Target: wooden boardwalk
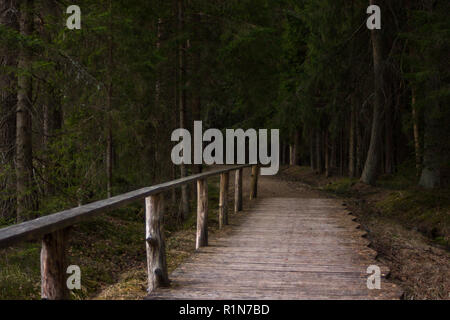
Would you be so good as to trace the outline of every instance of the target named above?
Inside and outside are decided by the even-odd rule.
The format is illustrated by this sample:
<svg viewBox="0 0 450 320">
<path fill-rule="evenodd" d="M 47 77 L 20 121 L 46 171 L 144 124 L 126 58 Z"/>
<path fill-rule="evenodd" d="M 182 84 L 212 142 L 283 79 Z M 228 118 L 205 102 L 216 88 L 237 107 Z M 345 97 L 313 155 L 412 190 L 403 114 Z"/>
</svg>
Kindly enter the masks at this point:
<svg viewBox="0 0 450 320">
<path fill-rule="evenodd" d="M 159 288 L 149 295 L 147 299 L 337 299 L 399 299 L 402 293 L 400 289 L 385 279 L 388 270 L 375 260 L 376 252 L 368 247 L 369 241 L 364 238 L 364 233 L 339 200 L 334 199 L 265 197 L 255 200 L 251 208 L 240 213 L 240 217 L 226 231 L 210 241 L 209 246 L 201 248 L 171 274 L 171 285 L 167 288 Z M 381 289 L 368 290 L 367 285 L 367 268 L 371 265 L 378 265 L 382 270 Z"/>
</svg>

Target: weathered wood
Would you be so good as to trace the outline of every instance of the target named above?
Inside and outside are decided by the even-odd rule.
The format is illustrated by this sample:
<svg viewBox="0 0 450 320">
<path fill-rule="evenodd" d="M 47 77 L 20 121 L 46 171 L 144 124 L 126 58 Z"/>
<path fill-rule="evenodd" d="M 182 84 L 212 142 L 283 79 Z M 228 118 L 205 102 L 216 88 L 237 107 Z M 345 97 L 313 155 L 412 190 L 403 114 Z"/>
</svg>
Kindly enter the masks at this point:
<svg viewBox="0 0 450 320">
<path fill-rule="evenodd" d="M 208 187 L 206 179 L 198 179 L 197 182 L 197 222 L 196 245 L 196 249 L 208 245 L 208 231 L 207 227 L 208 205 Z"/>
<path fill-rule="evenodd" d="M 242 169 L 238 169 L 235 173 L 235 196 L 234 211 L 235 213 L 241 211 L 242 211 L 242 179 L 243 171 Z"/>
<path fill-rule="evenodd" d="M 233 222 L 233 228 L 227 228 L 210 241 L 210 246 L 202 248 L 178 267 L 171 275 L 174 286 L 168 289 L 158 289 L 147 298 L 152 299 L 318 299 L 399 299 L 402 291 L 386 278 L 390 270 L 379 261 L 375 260 L 375 251 L 367 247 L 368 241 L 361 237 L 364 233 L 355 228 L 356 224 L 336 199 L 267 198 L 257 198 L 245 215 L 238 215 Z M 378 265 L 381 270 L 381 290 L 368 290 L 366 268 L 371 265 Z"/>
<path fill-rule="evenodd" d="M 257 184 L 259 171 L 259 167 L 257 165 L 253 165 L 255 166 L 252 166 L 251 177 L 251 183 L 250 196 L 250 200 L 257 198 Z"/>
<path fill-rule="evenodd" d="M 66 256 L 66 245 L 68 234 L 68 229 L 62 229 L 46 235 L 43 237 L 41 253 L 41 295 L 42 299 L 55 300 L 64 300 L 69 299 L 69 291 L 66 282 L 66 271 L 67 267 Z"/>
<path fill-rule="evenodd" d="M 175 180 L 153 186 L 140 189 L 110 198 L 67 210 L 15 225 L 0 229 L 0 248 L 9 246 L 25 240 L 37 239 L 45 235 L 67 227 L 92 217 L 96 215 L 128 204 L 134 201 L 178 187 L 184 184 L 190 183 L 202 178 L 203 179 L 223 173 L 232 171 L 242 168 L 248 167 L 251 165 L 241 165 L 206 172 Z"/>
<path fill-rule="evenodd" d="M 222 173 L 220 177 L 220 184 L 219 205 L 219 228 L 222 229 L 224 225 L 228 225 L 228 202 L 229 180 L 229 174 L 227 171 L 226 173 Z"/>
<path fill-rule="evenodd" d="M 146 198 L 146 241 L 147 261 L 148 283 L 148 293 L 159 287 L 164 287 L 169 285 L 168 273 L 166 260 L 165 245 L 162 220 L 164 207 L 162 194 L 154 195 Z"/>
</svg>

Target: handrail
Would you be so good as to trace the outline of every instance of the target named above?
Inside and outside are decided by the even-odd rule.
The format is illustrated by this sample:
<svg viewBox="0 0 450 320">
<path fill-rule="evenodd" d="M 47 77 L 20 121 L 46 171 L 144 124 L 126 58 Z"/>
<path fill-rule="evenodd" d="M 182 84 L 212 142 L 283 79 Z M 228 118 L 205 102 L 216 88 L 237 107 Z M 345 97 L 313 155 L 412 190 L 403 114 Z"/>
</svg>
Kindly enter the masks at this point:
<svg viewBox="0 0 450 320">
<path fill-rule="evenodd" d="M 205 178 L 251 166 L 252 165 L 241 165 L 228 168 L 215 170 L 197 174 L 148 187 L 143 188 L 106 199 L 56 213 L 0 229 L 0 248 L 7 247 L 22 241 L 35 239 L 41 236 L 72 225 L 100 213 L 123 206 L 137 200 L 145 198 L 151 195 L 157 194 L 194 181 Z"/>
<path fill-rule="evenodd" d="M 42 297 L 46 299 L 64 299 L 68 297 L 68 292 L 65 283 L 61 283 L 65 273 L 62 269 L 65 259 L 64 250 L 67 236 L 64 229 L 96 215 L 125 205 L 140 199 L 146 199 L 146 233 L 149 282 L 149 291 L 168 283 L 167 268 L 165 261 L 164 241 L 162 235 L 162 198 L 161 194 L 165 191 L 196 181 L 198 192 L 197 203 L 197 239 L 196 248 L 207 245 L 207 189 L 206 178 L 221 174 L 220 190 L 219 217 L 220 227 L 228 223 L 227 212 L 228 175 L 230 171 L 236 171 L 235 190 L 235 211 L 242 211 L 242 169 L 253 165 L 250 200 L 256 197 L 258 169 L 256 165 L 246 164 L 201 173 L 152 186 L 143 188 L 106 199 L 56 213 L 25 222 L 0 229 L 0 248 L 8 247 L 23 241 L 35 239 L 43 237 L 41 257 Z"/>
</svg>

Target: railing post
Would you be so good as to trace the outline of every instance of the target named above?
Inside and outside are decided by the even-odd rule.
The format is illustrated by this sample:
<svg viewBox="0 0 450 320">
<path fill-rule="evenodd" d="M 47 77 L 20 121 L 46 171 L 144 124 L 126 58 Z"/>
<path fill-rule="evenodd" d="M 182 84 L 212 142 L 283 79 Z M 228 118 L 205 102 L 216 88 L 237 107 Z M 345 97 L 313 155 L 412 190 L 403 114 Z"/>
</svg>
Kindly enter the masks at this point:
<svg viewBox="0 0 450 320">
<path fill-rule="evenodd" d="M 159 287 L 164 287 L 169 285 L 168 273 L 166 260 L 165 245 L 162 220 L 163 214 L 163 198 L 162 194 L 158 194 L 146 198 L 146 242 L 147 260 L 148 282 L 148 293 Z"/>
<path fill-rule="evenodd" d="M 225 172 L 220 175 L 220 185 L 219 206 L 219 228 L 222 229 L 224 225 L 228 225 L 228 202 L 229 180 L 229 172 Z"/>
<path fill-rule="evenodd" d="M 253 165 L 251 171 L 251 187 L 250 196 L 250 200 L 257 198 L 257 185 L 258 179 L 259 169 L 258 165 Z"/>
<path fill-rule="evenodd" d="M 196 249 L 208 245 L 208 231 L 207 227 L 208 205 L 208 187 L 206 179 L 198 179 L 197 182 L 197 222 L 196 245 Z"/>
<path fill-rule="evenodd" d="M 235 213 L 239 211 L 242 211 L 242 177 L 243 169 L 237 169 L 235 173 L 235 200 L 234 209 Z"/>
<path fill-rule="evenodd" d="M 67 266 L 66 259 L 66 244 L 68 236 L 68 229 L 66 228 L 44 235 L 42 242 L 42 246 L 40 259 L 41 265 L 41 295 L 42 299 L 53 300 L 64 300 L 69 299 L 69 291 L 66 282 L 66 270 Z"/>
</svg>

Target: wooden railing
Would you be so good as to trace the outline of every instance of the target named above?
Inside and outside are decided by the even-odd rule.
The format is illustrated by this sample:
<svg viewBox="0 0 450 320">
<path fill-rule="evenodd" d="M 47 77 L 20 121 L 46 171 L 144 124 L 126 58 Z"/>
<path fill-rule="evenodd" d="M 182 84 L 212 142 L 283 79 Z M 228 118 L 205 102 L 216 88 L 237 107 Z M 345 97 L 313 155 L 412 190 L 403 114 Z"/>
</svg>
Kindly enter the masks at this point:
<svg viewBox="0 0 450 320">
<path fill-rule="evenodd" d="M 146 215 L 145 219 L 146 227 L 146 243 L 148 275 L 148 293 L 158 287 L 169 285 L 162 220 L 163 216 L 163 192 L 193 182 L 197 181 L 197 220 L 196 249 L 208 245 L 208 230 L 207 226 L 208 208 L 208 195 L 207 178 L 220 174 L 219 217 L 219 223 L 220 229 L 228 223 L 228 197 L 229 175 L 230 171 L 236 171 L 235 179 L 234 212 L 242 211 L 242 176 L 244 168 L 252 166 L 252 171 L 250 199 L 257 198 L 257 184 L 259 168 L 255 165 L 241 165 L 206 172 L 144 188 L 99 201 L 0 229 L 0 248 L 4 248 L 26 240 L 38 239 L 42 238 L 41 261 L 41 298 L 46 299 L 68 299 L 69 293 L 66 283 L 66 247 L 68 239 L 68 227 L 106 211 L 124 206 L 136 200 L 145 199 Z"/>
</svg>

